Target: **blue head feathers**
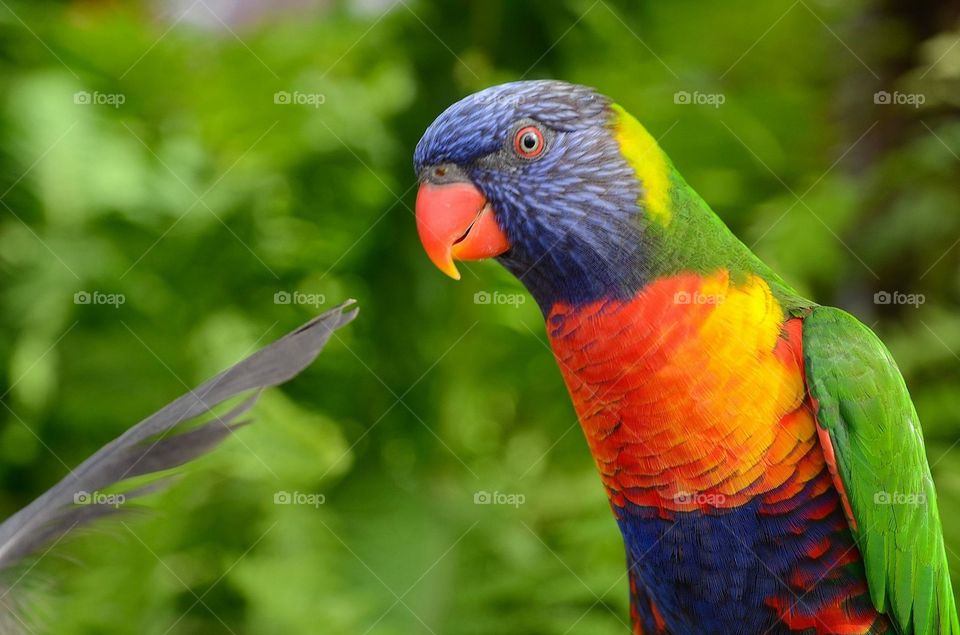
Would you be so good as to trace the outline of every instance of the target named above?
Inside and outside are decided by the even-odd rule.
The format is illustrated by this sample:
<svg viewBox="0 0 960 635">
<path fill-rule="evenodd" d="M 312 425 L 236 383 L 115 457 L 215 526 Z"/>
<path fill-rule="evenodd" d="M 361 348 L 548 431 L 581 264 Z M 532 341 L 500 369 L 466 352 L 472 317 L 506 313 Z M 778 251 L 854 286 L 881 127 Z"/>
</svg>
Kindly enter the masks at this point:
<svg viewBox="0 0 960 635">
<path fill-rule="evenodd" d="M 614 116 L 609 100 L 589 88 L 556 81 L 525 81 L 500 85 L 478 92 L 451 106 L 432 123 L 415 149 L 414 166 L 421 178 L 437 166 L 448 166 L 459 177 L 470 181 L 485 195 L 512 247 L 497 259 L 526 285 L 546 313 L 555 302 L 582 303 L 608 297 L 626 297 L 642 285 L 643 221 L 637 202 L 641 190 L 636 174 L 622 154 L 612 131 Z M 542 134 L 543 151 L 532 157 L 521 154 L 517 132 L 532 127 Z"/>
</svg>

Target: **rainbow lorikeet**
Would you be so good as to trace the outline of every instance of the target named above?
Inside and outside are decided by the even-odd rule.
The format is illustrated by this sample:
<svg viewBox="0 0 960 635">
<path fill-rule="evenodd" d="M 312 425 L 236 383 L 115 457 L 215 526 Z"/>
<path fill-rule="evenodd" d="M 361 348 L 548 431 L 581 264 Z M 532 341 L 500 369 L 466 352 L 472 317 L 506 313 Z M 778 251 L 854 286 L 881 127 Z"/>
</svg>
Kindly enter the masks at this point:
<svg viewBox="0 0 960 635">
<path fill-rule="evenodd" d="M 620 106 L 589 88 L 555 81 L 523 81 L 489 88 L 452 105 L 429 127 L 415 150 L 415 168 L 421 181 L 416 212 L 419 236 L 431 260 L 446 274 L 459 278 L 454 261 L 494 257 L 526 286 L 544 313 L 548 335 L 626 544 L 633 632 L 681 634 L 960 634 L 935 494 L 916 411 L 895 362 L 875 334 L 847 313 L 805 300 L 743 245 L 687 184 L 646 129 Z"/>
</svg>

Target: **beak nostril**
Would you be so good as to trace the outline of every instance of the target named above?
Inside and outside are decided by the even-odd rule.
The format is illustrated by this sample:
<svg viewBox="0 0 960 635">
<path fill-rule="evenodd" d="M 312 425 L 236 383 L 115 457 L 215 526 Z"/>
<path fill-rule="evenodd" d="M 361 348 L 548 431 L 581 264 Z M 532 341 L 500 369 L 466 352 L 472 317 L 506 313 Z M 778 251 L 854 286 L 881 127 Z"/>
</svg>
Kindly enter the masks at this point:
<svg viewBox="0 0 960 635">
<path fill-rule="evenodd" d="M 469 182 L 469 177 L 465 170 L 455 163 L 449 162 L 440 162 L 430 165 L 424 166 L 418 174 L 421 181 L 426 182 L 430 182 L 437 185 L 460 182 Z"/>
</svg>

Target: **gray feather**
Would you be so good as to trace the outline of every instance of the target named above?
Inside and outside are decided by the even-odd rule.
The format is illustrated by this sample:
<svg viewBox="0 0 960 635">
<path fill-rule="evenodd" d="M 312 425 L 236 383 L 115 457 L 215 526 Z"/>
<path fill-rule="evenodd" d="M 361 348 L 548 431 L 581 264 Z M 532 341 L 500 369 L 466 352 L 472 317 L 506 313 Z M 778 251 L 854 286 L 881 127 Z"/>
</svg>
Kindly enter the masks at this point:
<svg viewBox="0 0 960 635">
<path fill-rule="evenodd" d="M 251 408 L 262 390 L 289 380 L 306 368 L 320 352 L 335 330 L 352 321 L 358 312 L 354 302 L 348 301 L 316 318 L 228 369 L 154 413 L 100 449 L 54 486 L 0 524 L 0 569 L 9 568 L 78 527 L 119 510 L 116 504 L 94 500 L 78 505 L 76 496 L 99 491 L 130 478 L 177 467 L 213 449 L 244 422 L 237 420 Z M 250 395 L 228 412 L 185 431 L 174 430 L 181 424 L 204 414 L 230 398 L 252 391 Z M 157 490 L 157 482 L 123 493 L 125 500 Z"/>
</svg>

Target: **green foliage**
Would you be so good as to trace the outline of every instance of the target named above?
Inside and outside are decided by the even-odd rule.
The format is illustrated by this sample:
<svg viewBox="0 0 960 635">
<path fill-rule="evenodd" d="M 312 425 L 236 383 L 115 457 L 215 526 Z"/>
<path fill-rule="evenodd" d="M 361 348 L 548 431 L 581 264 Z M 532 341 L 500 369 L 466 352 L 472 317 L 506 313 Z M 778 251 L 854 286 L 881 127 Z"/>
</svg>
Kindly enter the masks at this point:
<svg viewBox="0 0 960 635">
<path fill-rule="evenodd" d="M 902 366 L 925 428 L 955 574 L 960 572 L 960 459 L 956 405 L 960 366 L 958 170 L 960 51 L 951 21 L 892 11 L 876 2 L 614 2 L 352 3 L 302 13 L 244 1 L 251 14 L 191 6 L 7 2 L 0 5 L 0 425 L 0 512 L 12 513 L 123 429 L 196 383 L 342 299 L 357 297 L 362 314 L 300 379 L 262 399 L 251 425 L 148 504 L 152 510 L 60 544 L 33 569 L 31 614 L 47 632 L 72 633 L 626 633 L 626 581 L 619 537 L 532 304 L 476 304 L 475 293 L 521 294 L 518 284 L 493 264 L 470 264 L 458 285 L 434 271 L 418 246 L 411 212 L 415 181 L 409 159 L 420 133 L 447 104 L 483 86 L 522 77 L 554 77 L 596 85 L 644 122 L 690 182 L 746 242 L 804 294 L 852 311 L 881 334 Z M 921 106 L 874 104 L 878 90 L 926 96 Z M 477 491 L 523 495 L 520 506 L 473 504 Z M 923 305 L 875 304 L 874 293 L 924 294 Z M 680 91 L 725 97 L 721 106 L 674 103 Z M 123 295 L 123 305 L 74 303 L 80 292 Z M 277 492 L 308 494 L 323 504 L 275 505 Z M 274 302 L 277 293 L 300 294 L 289 304 Z M 277 92 L 307 103 L 274 103 Z"/>
</svg>

